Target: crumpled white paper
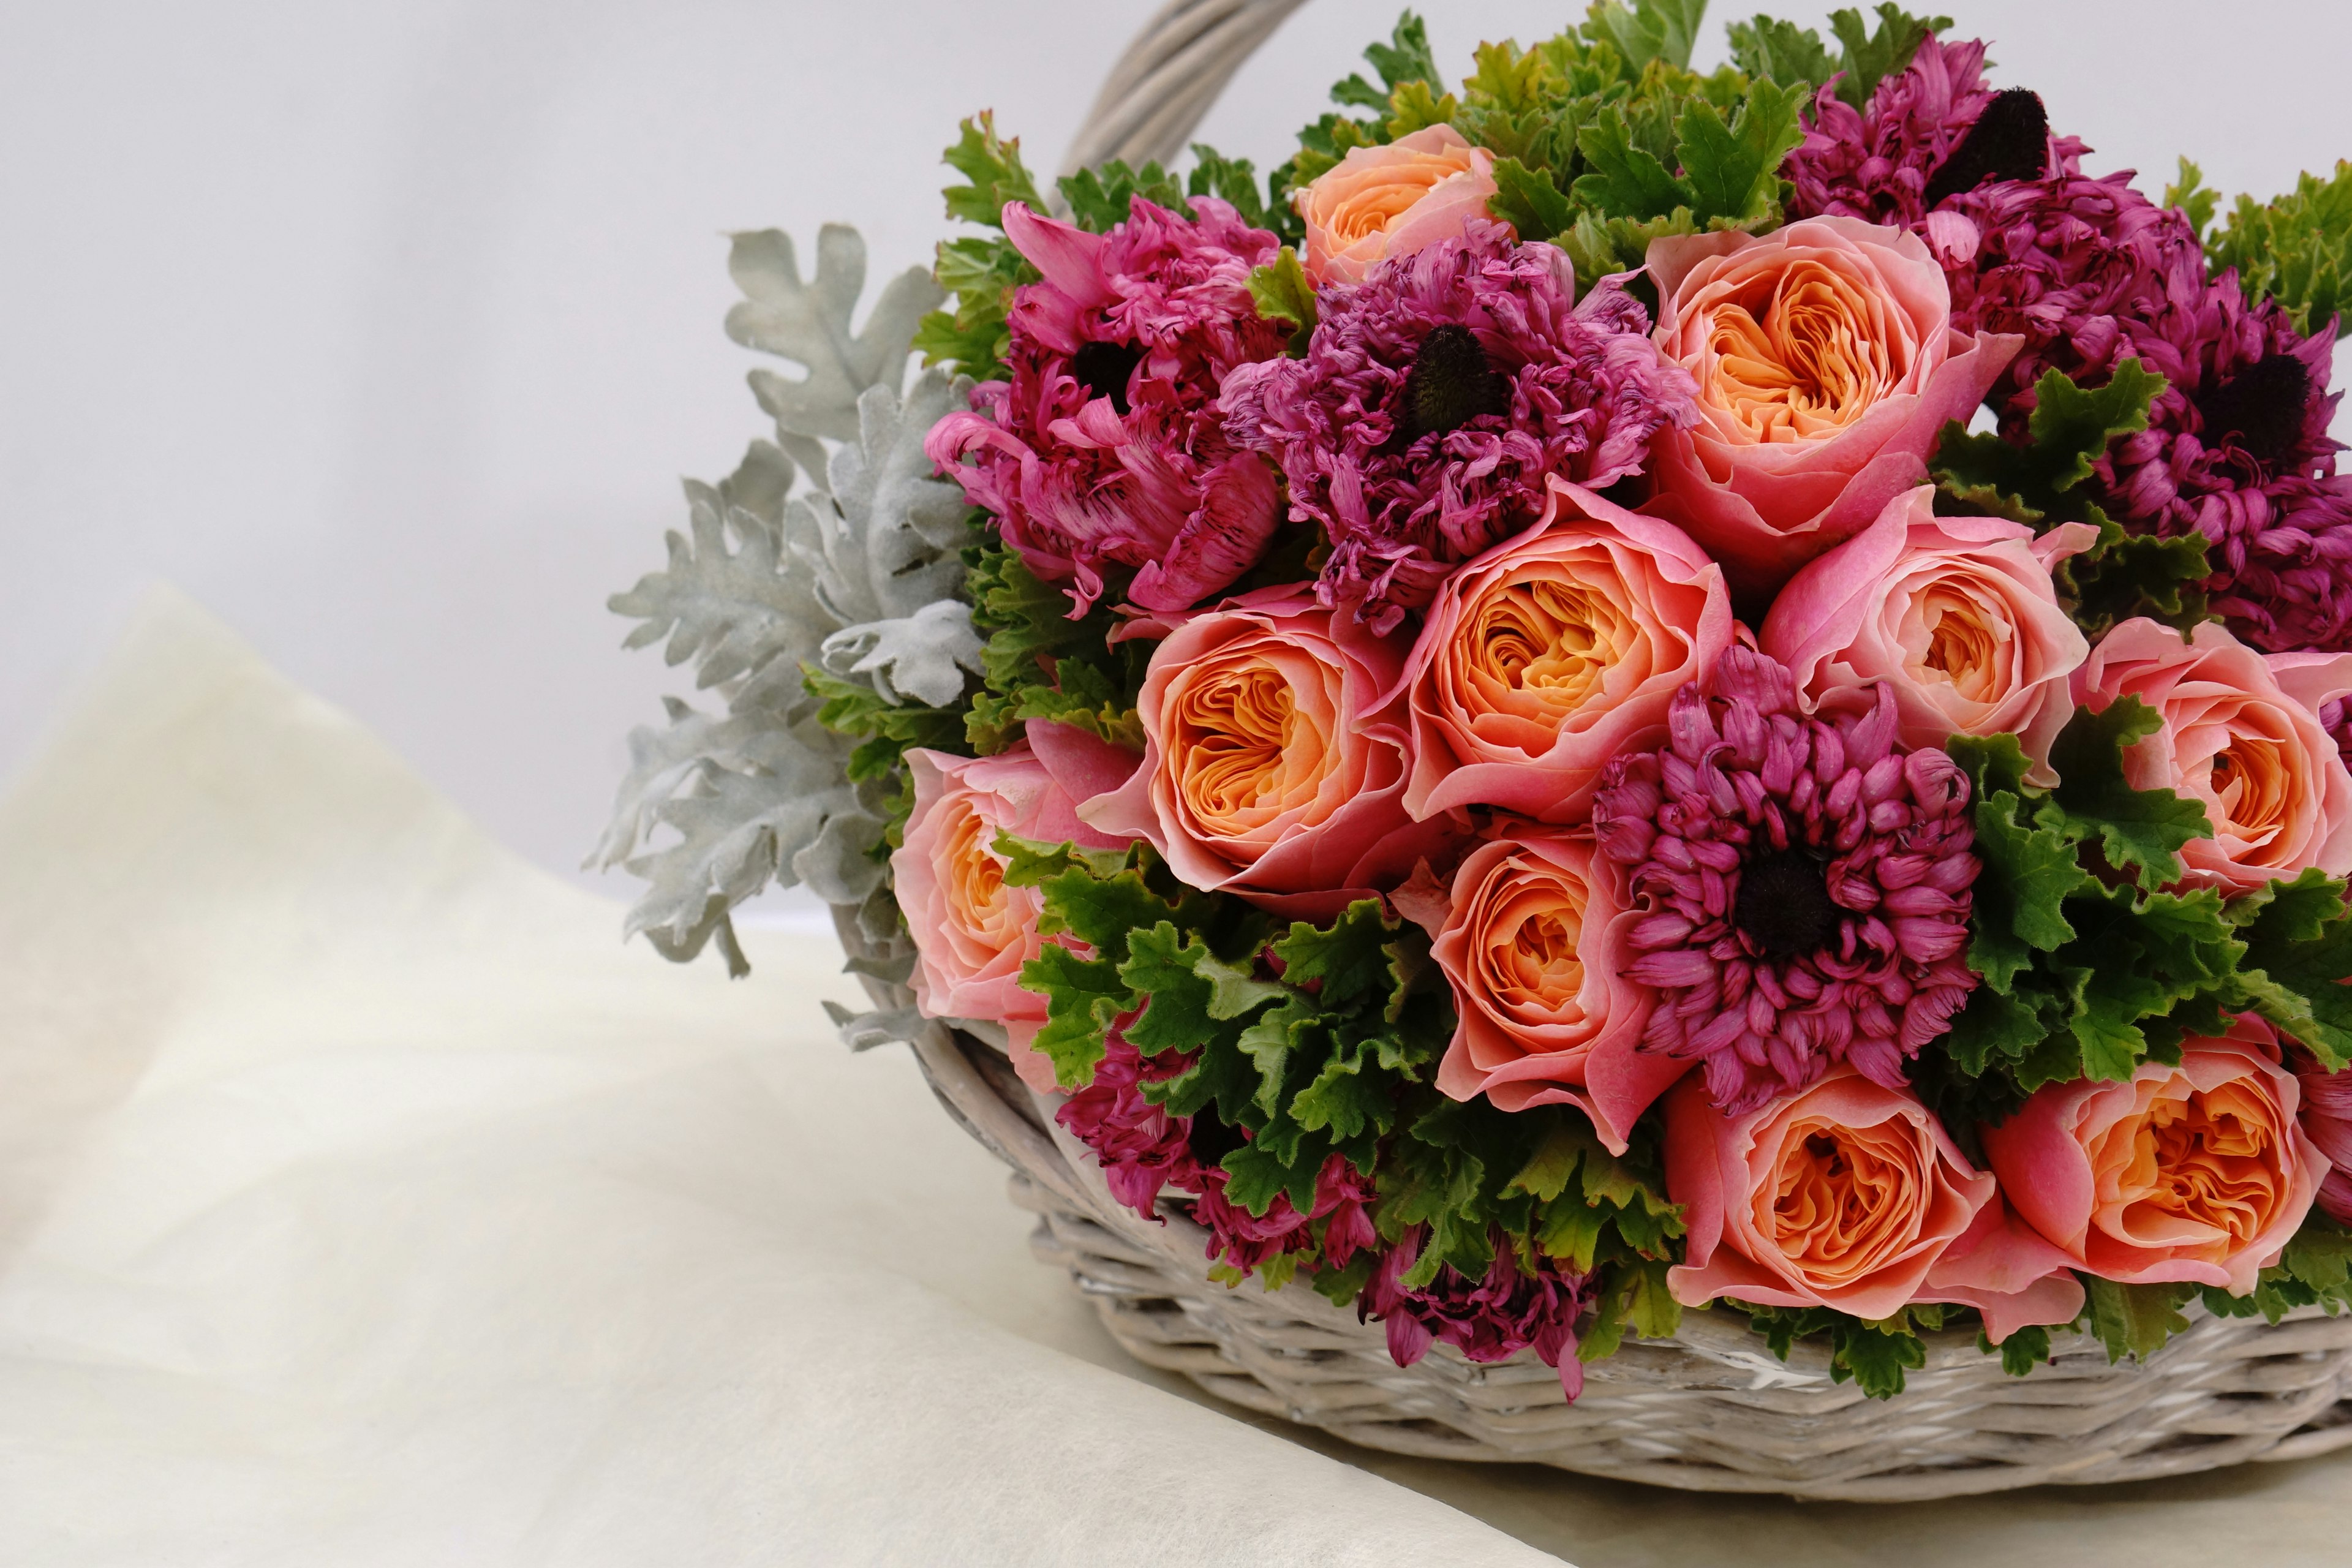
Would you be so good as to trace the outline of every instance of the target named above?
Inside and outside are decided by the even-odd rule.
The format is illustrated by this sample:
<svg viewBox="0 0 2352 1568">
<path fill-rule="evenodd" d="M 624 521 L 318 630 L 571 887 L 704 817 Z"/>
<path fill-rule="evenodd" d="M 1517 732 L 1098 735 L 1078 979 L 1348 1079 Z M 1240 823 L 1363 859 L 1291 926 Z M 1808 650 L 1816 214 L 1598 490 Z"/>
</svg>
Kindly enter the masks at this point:
<svg viewBox="0 0 2352 1568">
<path fill-rule="evenodd" d="M 618 937 L 618 910 L 525 867 L 487 841 L 357 727 L 281 681 L 183 599 L 156 595 L 47 753 L 0 806 L 0 1562 L 24 1565 L 577 1563 L 1503 1563 L 1554 1561 L 1440 1503 L 1052 1347 L 1102 1352 L 1085 1305 L 1027 1254 L 997 1165 L 945 1119 L 902 1054 L 845 1052 L 815 1002 L 856 995 L 821 942 L 750 935 L 754 977 L 730 985 L 715 962 L 677 969 Z"/>
</svg>

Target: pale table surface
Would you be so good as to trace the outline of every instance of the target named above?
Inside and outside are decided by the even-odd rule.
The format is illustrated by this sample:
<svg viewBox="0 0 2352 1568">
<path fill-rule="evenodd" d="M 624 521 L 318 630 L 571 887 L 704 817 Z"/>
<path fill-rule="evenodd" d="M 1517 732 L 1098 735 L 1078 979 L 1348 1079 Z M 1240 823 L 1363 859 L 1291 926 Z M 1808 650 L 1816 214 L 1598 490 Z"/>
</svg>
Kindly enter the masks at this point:
<svg viewBox="0 0 2352 1568">
<path fill-rule="evenodd" d="M 2352 1456 L 2121 1489 L 1885 1509 L 1693 1497 L 1517 1468 L 1429 1463 L 1364 1453 L 1219 1405 L 1123 1358 L 1061 1276 L 1032 1261 L 999 1167 L 940 1112 L 903 1051 L 851 1057 L 835 1044 L 816 1001 L 852 994 L 821 936 L 751 931 L 752 978 L 730 985 L 714 963 L 677 969 L 618 940 L 618 910 L 529 868 L 482 836 L 351 721 L 282 681 L 184 599 L 159 594 L 0 811 L 0 1562 L 45 1564 L 833 1563 L 1647 1563 L 2298 1565 L 2352 1563 Z"/>
</svg>

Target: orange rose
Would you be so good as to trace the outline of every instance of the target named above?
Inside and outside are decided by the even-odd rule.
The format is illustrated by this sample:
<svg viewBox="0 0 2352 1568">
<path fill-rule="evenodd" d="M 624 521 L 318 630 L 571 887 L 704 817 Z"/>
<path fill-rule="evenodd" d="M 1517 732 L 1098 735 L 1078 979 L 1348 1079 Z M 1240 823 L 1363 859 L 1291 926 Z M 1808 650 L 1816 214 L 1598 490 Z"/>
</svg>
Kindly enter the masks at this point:
<svg viewBox="0 0 2352 1568">
<path fill-rule="evenodd" d="M 1700 1080 L 1689 1079 L 1666 1100 L 1665 1173 L 1670 1197 L 1686 1206 L 1686 1262 L 1668 1271 L 1669 1289 L 1685 1306 L 1723 1297 L 1771 1306 L 1829 1306 L 1867 1320 L 1884 1319 L 1915 1301 L 1977 1307 L 1995 1343 L 2021 1326 L 2068 1322 L 2079 1312 L 2084 1296 L 2063 1253 L 2010 1213 L 1993 1175 L 1976 1170 L 1916 1095 L 1883 1087 L 1843 1064 L 1814 1083 L 1747 1112 L 1727 1116 L 1709 1105 Z"/>
<path fill-rule="evenodd" d="M 2021 1215 L 2084 1270 L 2120 1283 L 2185 1282 L 2221 1287 L 2243 1296 L 2299 1228 L 2328 1169 L 2327 1159 L 2296 1123 L 2301 1091 L 2295 1076 L 2282 1065 L 2275 1033 L 2249 1014 L 2237 1020 L 2227 1037 L 2186 1039 L 2177 1068 L 2147 1061 L 2125 1082 L 2078 1081 L 2047 1086 L 2004 1122 L 1982 1131 L 1988 1158 Z"/>
<path fill-rule="evenodd" d="M 1690 1065 L 1687 1060 L 1637 1049 L 1654 994 L 1624 977 L 1621 927 L 1644 917 L 1627 909 L 1615 868 L 1597 856 L 1591 833 L 1507 824 L 1466 858 L 1453 880 L 1450 903 L 1435 933 L 1433 955 L 1452 985 L 1459 1023 L 1436 1078 L 1440 1090 L 1460 1100 L 1484 1092 L 1500 1109 L 1516 1111 L 1539 1103 L 1570 1103 L 1587 1111 L 1606 1145 L 1622 1153 L 1634 1121 Z"/>
<path fill-rule="evenodd" d="M 1205 890 L 1223 889 L 1285 915 L 1320 920 L 1403 879 L 1420 858 L 1437 853 L 1458 831 L 1444 818 L 1416 825 L 1402 807 L 1410 744 L 1395 696 L 1402 655 L 1348 614 L 1322 608 L 1307 588 L 1276 588 L 1244 595 L 1216 611 L 1129 623 L 1135 631 L 1169 629 L 1151 660 L 1137 705 L 1147 744 L 1143 763 L 1123 787 L 1081 804 L 1077 816 L 1101 833 L 1148 839 L 1182 882 Z"/>
<path fill-rule="evenodd" d="M 1553 475 L 1544 512 L 1535 526 L 1487 551 L 1442 584 L 1406 667 L 1415 757 L 1405 804 L 1419 817 L 1475 805 L 1495 805 L 1552 823 L 1584 820 L 1602 768 L 1614 754 L 1659 743 L 1674 693 L 1708 670 L 1732 640 L 1733 617 L 1721 571 L 1679 529 L 1622 509 Z"/>
<path fill-rule="evenodd" d="M 1465 219 L 1487 217 L 1486 202 L 1496 192 L 1491 153 L 1473 146 L 1449 125 L 1436 125 L 1413 132 L 1384 146 L 1351 149 L 1339 164 L 1311 182 L 1296 198 L 1307 232 L 1306 270 L 1315 282 L 1356 282 L 1382 259 L 1410 255 L 1439 240 L 1462 234 Z"/>
<path fill-rule="evenodd" d="M 1760 237 L 1727 233 L 1664 237 L 1651 244 L 1646 264 L 1662 294 L 1655 339 L 1667 360 L 1690 371 L 1698 385 L 1698 425 L 1662 433 L 1652 458 L 1656 496 L 1646 509 L 1675 521 L 1722 563 L 1736 597 L 1762 604 L 1798 567 L 1870 525 L 1897 496 L 1925 482 L 1927 459 L 1948 420 L 1968 418 L 2022 340 L 1954 330 L 1944 272 L 1917 237 L 1846 217 L 1814 217 Z"/>
</svg>

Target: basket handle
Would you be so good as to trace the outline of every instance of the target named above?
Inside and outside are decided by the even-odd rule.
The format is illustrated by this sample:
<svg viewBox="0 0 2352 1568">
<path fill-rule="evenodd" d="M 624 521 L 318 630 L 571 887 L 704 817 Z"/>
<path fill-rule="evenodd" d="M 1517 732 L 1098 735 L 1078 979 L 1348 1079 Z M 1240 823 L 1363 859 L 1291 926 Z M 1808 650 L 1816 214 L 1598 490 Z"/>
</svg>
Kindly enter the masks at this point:
<svg viewBox="0 0 2352 1568">
<path fill-rule="evenodd" d="M 1147 162 L 1171 163 L 1240 67 L 1304 0 L 1169 0 L 1127 48 L 1110 72 L 1068 151 L 1060 172 L 1067 175 L 1117 158 L 1138 167 Z"/>
</svg>

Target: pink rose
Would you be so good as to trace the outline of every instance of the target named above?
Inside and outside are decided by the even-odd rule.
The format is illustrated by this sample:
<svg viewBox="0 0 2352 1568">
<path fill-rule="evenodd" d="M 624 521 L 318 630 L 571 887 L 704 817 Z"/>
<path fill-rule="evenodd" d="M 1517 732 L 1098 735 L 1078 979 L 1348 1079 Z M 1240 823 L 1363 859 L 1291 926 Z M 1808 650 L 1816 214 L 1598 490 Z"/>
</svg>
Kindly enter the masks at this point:
<svg viewBox="0 0 2352 1568">
<path fill-rule="evenodd" d="M 1081 804 L 1079 816 L 1101 832 L 1149 840 L 1183 882 L 1204 890 L 1227 889 L 1283 915 L 1320 920 L 1403 879 L 1418 858 L 1438 852 L 1459 831 L 1446 819 L 1415 825 L 1402 805 L 1411 749 L 1398 699 L 1401 653 L 1346 614 L 1318 606 L 1309 587 L 1263 589 L 1207 613 L 1161 618 L 1156 625 L 1172 627 L 1151 658 L 1138 704 L 1147 748 L 1142 764 L 1119 790 Z"/>
<path fill-rule="evenodd" d="M 1633 513 L 1553 476 L 1541 517 L 1532 527 L 1478 556 L 1442 584 L 1405 667 L 1416 758 L 1404 801 L 1417 817 L 1483 804 L 1557 823 L 1586 816 L 1601 770 L 1620 751 L 1646 749 L 1663 740 L 1666 711 L 1680 686 L 1703 677 L 1731 641 L 1733 617 L 1721 571 L 1688 537 L 1669 524 Z"/>
<path fill-rule="evenodd" d="M 1916 237 L 1846 217 L 1816 217 L 1758 237 L 1726 232 L 1654 240 L 1646 262 L 1662 295 L 1655 341 L 1697 381 L 1698 426 L 1660 433 L 1652 459 L 1657 495 L 1645 509 L 1676 522 L 1723 563 L 1736 595 L 1761 601 L 1802 564 L 1870 525 L 1894 499 L 1926 479 L 1926 461 L 1948 420 L 1968 418 L 2021 344 L 2020 337 L 1954 331 L 1944 272 Z"/>
<path fill-rule="evenodd" d="M 1627 910 L 1618 869 L 1597 855 L 1591 834 L 1505 822 L 1457 869 L 1432 952 L 1452 986 L 1459 1023 L 1436 1079 L 1441 1091 L 1465 1101 L 1483 1092 L 1501 1110 L 1517 1111 L 1538 1104 L 1570 1103 L 1586 1111 L 1608 1148 L 1622 1154 L 1633 1122 L 1689 1066 L 1688 1061 L 1637 1049 L 1654 994 L 1624 977 L 1623 927 L 1643 917 Z"/>
<path fill-rule="evenodd" d="M 912 985 L 919 1009 L 928 1016 L 1001 1023 L 1011 1039 L 1011 1056 L 1024 1082 L 1044 1092 L 1055 1088 L 1052 1066 L 1029 1047 L 1045 1019 L 1045 999 L 1018 984 L 1022 966 L 1043 948 L 1037 927 L 1043 897 L 1036 889 L 1006 886 L 1003 875 L 1006 863 L 992 847 L 999 832 L 1038 842 L 1113 849 L 1122 843 L 1087 826 L 1076 815 L 1076 797 L 1115 786 L 1131 771 L 1134 758 L 1067 726 L 1035 724 L 1056 755 L 1052 765 L 1024 743 L 997 756 L 969 760 L 922 748 L 907 752 L 916 801 L 901 846 L 890 858 L 895 891 L 918 951 Z"/>
<path fill-rule="evenodd" d="M 2298 1084 L 2280 1063 L 2277 1038 L 2268 1025 L 2247 1014 L 2221 1038 L 2187 1039 L 2178 1068 L 2147 1061 L 2125 1082 L 2078 1081 L 2042 1088 L 2011 1118 L 1982 1132 L 1989 1160 L 2020 1215 L 2087 1272 L 2120 1283 L 2189 1282 L 2246 1294 L 2301 1225 L 2328 1169 L 2326 1159 L 2297 1126 Z"/>
<path fill-rule="evenodd" d="M 1895 698 L 1902 743 L 1912 748 L 1940 747 L 1950 736 L 2017 733 L 2043 785 L 2057 782 L 2045 767 L 2050 746 L 2074 710 L 2068 680 L 2088 656 L 2089 645 L 2057 598 L 2051 571 L 2058 562 L 2096 542 L 2096 530 L 2081 523 L 2064 523 L 2038 538 L 2023 525 L 1995 518 L 1936 516 L 1933 487 L 1921 487 L 1896 497 L 1866 530 L 1802 567 L 1776 597 L 1759 637 L 1760 648 L 1790 668 L 1806 710 L 1868 710 L 1870 684 L 1884 681 Z"/>
<path fill-rule="evenodd" d="M 2143 617 L 2117 625 L 2102 639 L 2074 679 L 2076 703 L 2099 711 L 2121 695 L 2136 696 L 2164 721 L 2162 728 L 2125 751 L 2126 779 L 2137 789 L 2169 788 L 2203 805 L 2214 837 L 2193 840 L 2180 851 L 2189 883 L 2241 893 L 2315 866 L 2332 876 L 2352 871 L 2352 776 L 2318 718 L 2322 703 L 2352 689 L 2352 654 L 2297 653 L 2264 655 L 2244 645 L 2218 622 L 2199 624 L 2190 637 Z"/>
<path fill-rule="evenodd" d="M 1339 163 L 1307 184 L 1295 198 L 1307 235 L 1304 268 L 1314 282 L 1360 282 L 1373 265 L 1386 258 L 1408 256 L 1440 240 L 1463 235 L 1465 220 L 1487 218 L 1487 200 L 1496 193 L 1492 153 L 1469 142 L 1449 124 L 1419 130 L 1383 146 L 1351 148 Z"/>
<path fill-rule="evenodd" d="M 1996 1343 L 2020 1326 L 2071 1322 L 2084 1298 L 2062 1253 L 2010 1215 L 1994 1176 L 1976 1170 L 1915 1093 L 1885 1088 L 1843 1064 L 1814 1083 L 1745 1113 L 1726 1116 L 1710 1106 L 1701 1081 L 1689 1079 L 1667 1100 L 1665 1160 L 1669 1196 L 1685 1205 L 1686 1262 L 1668 1271 L 1669 1289 L 1685 1306 L 1727 1296 L 1765 1306 L 1829 1306 L 1867 1320 L 1884 1319 L 1911 1303 L 1943 1302 L 1976 1307 Z"/>
</svg>

